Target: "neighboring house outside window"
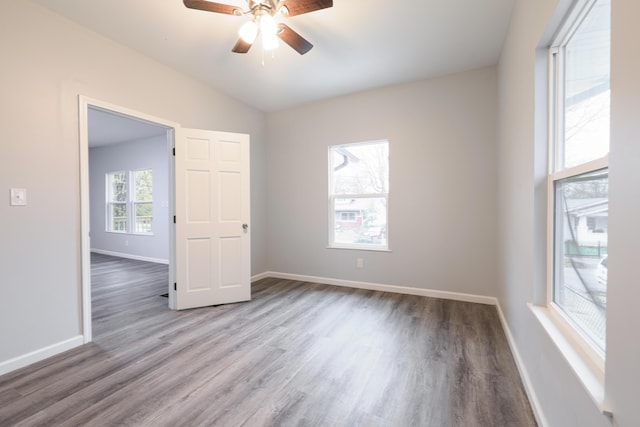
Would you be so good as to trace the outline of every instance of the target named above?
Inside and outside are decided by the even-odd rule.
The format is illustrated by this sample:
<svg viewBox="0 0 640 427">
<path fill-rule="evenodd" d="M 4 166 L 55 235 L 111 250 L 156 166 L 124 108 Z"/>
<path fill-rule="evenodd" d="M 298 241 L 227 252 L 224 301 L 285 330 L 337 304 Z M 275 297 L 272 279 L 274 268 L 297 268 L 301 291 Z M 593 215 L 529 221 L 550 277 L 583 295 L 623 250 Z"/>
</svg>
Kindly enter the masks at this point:
<svg viewBox="0 0 640 427">
<path fill-rule="evenodd" d="M 387 221 L 389 186 L 389 142 L 385 140 L 333 146 L 329 147 L 329 247 L 383 250 L 388 250 L 387 229 Z"/>
<path fill-rule="evenodd" d="M 106 184 L 107 188 L 106 195 L 106 230 L 112 232 L 135 234 L 153 234 L 153 214 L 152 189 L 153 173 L 151 169 L 143 169 L 128 172 L 124 171 L 110 172 L 106 174 Z"/>
<path fill-rule="evenodd" d="M 605 356 L 607 288 L 606 272 L 608 245 L 608 169 L 610 102 L 610 0 L 586 0 L 578 3 L 571 18 L 564 25 L 550 51 L 551 82 L 550 101 L 551 115 L 549 180 L 549 190 L 550 282 L 549 303 L 603 360 Z"/>
</svg>

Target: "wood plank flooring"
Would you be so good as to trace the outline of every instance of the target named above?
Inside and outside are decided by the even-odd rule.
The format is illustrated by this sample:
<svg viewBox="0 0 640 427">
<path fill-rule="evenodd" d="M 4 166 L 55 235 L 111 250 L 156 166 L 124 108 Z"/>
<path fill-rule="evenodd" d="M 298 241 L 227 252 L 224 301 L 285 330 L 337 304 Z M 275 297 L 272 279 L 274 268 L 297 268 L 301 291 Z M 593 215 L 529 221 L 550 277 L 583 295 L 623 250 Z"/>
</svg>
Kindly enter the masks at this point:
<svg viewBox="0 0 640 427">
<path fill-rule="evenodd" d="M 94 254 L 92 284 L 94 342 L 0 377 L 0 426 L 448 426 L 535 426 L 536 424 L 495 310 L 492 306 L 267 278 L 253 284 L 252 302 L 176 312 L 167 309 L 167 299 L 159 296 L 167 291 L 167 266 Z"/>
</svg>

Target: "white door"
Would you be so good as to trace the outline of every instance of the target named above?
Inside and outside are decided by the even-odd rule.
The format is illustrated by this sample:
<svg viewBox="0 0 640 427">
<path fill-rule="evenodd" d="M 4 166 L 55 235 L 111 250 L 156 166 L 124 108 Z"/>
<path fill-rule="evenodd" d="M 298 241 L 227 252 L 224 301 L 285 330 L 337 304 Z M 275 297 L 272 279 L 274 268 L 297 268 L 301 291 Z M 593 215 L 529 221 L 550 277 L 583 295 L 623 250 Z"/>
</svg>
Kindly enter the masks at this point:
<svg viewBox="0 0 640 427">
<path fill-rule="evenodd" d="M 176 309 L 182 309 L 246 301 L 251 299 L 250 269 L 249 178 L 249 135 L 180 128 L 176 128 L 175 148 L 176 254 L 175 272 L 176 282 Z"/>
</svg>

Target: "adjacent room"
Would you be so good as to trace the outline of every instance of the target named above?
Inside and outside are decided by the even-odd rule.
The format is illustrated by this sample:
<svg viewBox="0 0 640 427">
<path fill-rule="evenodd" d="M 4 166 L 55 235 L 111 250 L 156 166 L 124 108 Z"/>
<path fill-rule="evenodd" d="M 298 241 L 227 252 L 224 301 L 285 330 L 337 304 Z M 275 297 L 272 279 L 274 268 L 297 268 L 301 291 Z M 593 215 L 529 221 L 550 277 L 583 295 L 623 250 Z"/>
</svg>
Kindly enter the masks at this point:
<svg viewBox="0 0 640 427">
<path fill-rule="evenodd" d="M 0 185 L 7 198 L 0 205 L 0 268 L 4 300 L 0 314 L 0 425 L 97 425 L 548 426 L 638 426 L 637 386 L 640 382 L 640 313 L 632 306 L 640 297 L 635 258 L 640 216 L 640 121 L 640 51 L 637 46 L 640 3 L 608 0 L 549 0 L 411 1 L 400 4 L 332 0 L 127 1 L 31 0 L 0 4 L 1 83 L 0 112 Z"/>
</svg>

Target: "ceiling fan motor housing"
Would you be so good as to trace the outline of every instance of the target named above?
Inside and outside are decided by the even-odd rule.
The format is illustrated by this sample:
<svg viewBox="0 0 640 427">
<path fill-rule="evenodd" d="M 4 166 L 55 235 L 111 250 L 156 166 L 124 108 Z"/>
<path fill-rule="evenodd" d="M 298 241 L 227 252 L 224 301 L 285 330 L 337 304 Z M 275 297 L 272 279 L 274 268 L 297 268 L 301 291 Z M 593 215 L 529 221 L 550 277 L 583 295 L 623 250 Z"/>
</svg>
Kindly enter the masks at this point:
<svg viewBox="0 0 640 427">
<path fill-rule="evenodd" d="M 286 10 L 286 7 L 280 7 L 280 1 L 272 0 L 247 0 L 248 4 L 250 10 L 254 15 L 262 13 L 267 13 L 272 16 L 276 14 L 281 9 Z"/>
</svg>

